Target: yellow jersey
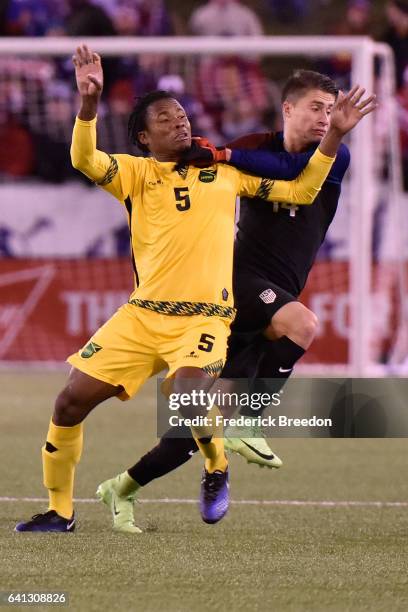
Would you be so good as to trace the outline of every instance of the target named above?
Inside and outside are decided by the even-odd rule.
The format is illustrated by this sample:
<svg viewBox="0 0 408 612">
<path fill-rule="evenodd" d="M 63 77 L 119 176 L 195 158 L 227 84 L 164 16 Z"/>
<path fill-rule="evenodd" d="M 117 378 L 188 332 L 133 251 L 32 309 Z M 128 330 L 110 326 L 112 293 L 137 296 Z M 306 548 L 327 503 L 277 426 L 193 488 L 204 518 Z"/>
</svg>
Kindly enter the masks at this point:
<svg viewBox="0 0 408 612">
<path fill-rule="evenodd" d="M 270 180 L 251 175 L 225 164 L 219 164 L 203 169 L 192 166 L 186 166 L 177 171 L 174 162 L 160 162 L 154 159 L 121 154 L 109 155 L 96 149 L 96 120 L 84 121 L 77 118 L 74 126 L 71 155 L 73 165 L 120 201 L 127 210 L 131 242 L 131 252 L 136 285 L 129 302 L 165 314 L 178 315 L 204 314 L 233 318 L 232 274 L 235 206 L 237 196 L 258 196 L 268 200 L 304 204 L 312 203 L 329 172 L 334 160 L 317 150 L 300 176 L 292 181 Z"/>
</svg>

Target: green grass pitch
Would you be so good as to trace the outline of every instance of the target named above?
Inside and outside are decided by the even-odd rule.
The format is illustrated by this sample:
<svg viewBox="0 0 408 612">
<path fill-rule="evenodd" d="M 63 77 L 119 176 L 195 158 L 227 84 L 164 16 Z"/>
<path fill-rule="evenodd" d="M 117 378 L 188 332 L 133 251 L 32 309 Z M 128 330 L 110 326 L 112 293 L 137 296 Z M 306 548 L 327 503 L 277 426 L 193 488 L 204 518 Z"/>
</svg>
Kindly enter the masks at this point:
<svg viewBox="0 0 408 612">
<path fill-rule="evenodd" d="M 226 518 L 216 526 L 202 524 L 196 503 L 164 503 L 156 501 L 165 498 L 188 500 L 198 497 L 201 463 L 198 455 L 186 466 L 145 488 L 139 496 L 148 502 L 136 505 L 137 522 L 146 532 L 135 537 L 112 533 L 107 507 L 96 503 L 77 503 L 78 529 L 74 534 L 35 535 L 13 533 L 14 523 L 46 508 L 44 504 L 4 499 L 43 497 L 40 454 L 54 398 L 66 378 L 60 373 L 1 373 L 0 426 L 1 469 L 0 474 L 0 590 L 68 591 L 70 609 L 77 611 L 100 610 L 154 612 L 164 610 L 172 612 L 265 611 L 404 611 L 408 609 L 408 506 L 377 505 L 350 506 L 233 504 Z M 274 472 L 247 465 L 237 456 L 231 458 L 231 491 L 233 500 L 266 500 L 407 502 L 407 440 L 377 440 L 279 439 L 271 445 L 284 460 L 283 469 Z M 83 458 L 77 472 L 76 497 L 92 499 L 98 483 L 130 465 L 155 442 L 155 405 L 153 381 L 133 400 L 124 404 L 115 400 L 97 408 L 86 422 Z"/>
</svg>

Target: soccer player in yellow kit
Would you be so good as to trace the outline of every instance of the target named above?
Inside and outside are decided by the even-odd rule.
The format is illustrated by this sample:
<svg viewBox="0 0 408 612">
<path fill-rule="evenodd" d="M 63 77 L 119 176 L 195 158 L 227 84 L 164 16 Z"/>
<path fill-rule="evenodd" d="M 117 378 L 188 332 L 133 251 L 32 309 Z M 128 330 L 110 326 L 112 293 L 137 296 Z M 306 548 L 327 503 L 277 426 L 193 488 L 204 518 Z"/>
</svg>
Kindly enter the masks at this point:
<svg viewBox="0 0 408 612">
<path fill-rule="evenodd" d="M 82 451 L 83 420 L 92 409 L 104 400 L 115 396 L 124 400 L 134 395 L 147 378 L 167 367 L 176 393 L 194 390 L 208 391 L 224 365 L 229 327 L 234 315 L 232 288 L 232 271 L 235 203 L 237 195 L 262 197 L 271 201 L 311 204 L 330 170 L 343 133 L 334 126 L 330 129 L 300 176 L 292 181 L 272 181 L 249 175 L 227 165 L 213 166 L 205 169 L 176 165 L 191 146 L 190 124 L 181 105 L 166 92 L 154 92 L 140 99 L 132 114 L 130 124 L 132 135 L 141 147 L 153 154 L 151 158 L 106 154 L 96 149 L 96 115 L 103 84 L 103 72 L 99 56 L 83 45 L 73 57 L 81 104 L 74 128 L 71 152 L 73 165 L 119 200 L 124 206 L 128 215 L 135 283 L 135 289 L 130 298 L 94 335 L 86 346 L 67 360 L 73 367 L 65 387 L 57 398 L 45 445 L 42 450 L 44 481 L 49 493 L 49 510 L 15 526 L 17 531 L 54 531 L 69 532 L 74 530 L 73 494 L 74 472 Z M 205 462 L 201 487 L 200 506 L 203 521 L 210 523 L 219 521 L 228 509 L 228 467 L 221 436 L 215 436 L 211 424 L 191 428 Z M 181 410 L 183 416 L 206 416 L 206 405 L 189 406 Z M 213 417 L 218 411 L 214 407 L 208 416 Z"/>
</svg>

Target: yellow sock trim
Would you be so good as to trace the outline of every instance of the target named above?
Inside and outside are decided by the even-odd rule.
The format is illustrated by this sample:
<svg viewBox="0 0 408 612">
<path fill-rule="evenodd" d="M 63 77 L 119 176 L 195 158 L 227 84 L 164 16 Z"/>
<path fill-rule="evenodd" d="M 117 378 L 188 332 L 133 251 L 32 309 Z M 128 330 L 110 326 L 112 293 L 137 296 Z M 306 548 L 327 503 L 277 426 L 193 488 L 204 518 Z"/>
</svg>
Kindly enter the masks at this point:
<svg viewBox="0 0 408 612">
<path fill-rule="evenodd" d="M 79 461 L 82 453 L 83 437 L 83 425 L 82 423 L 72 427 L 61 427 L 54 424 L 51 419 L 47 436 L 47 442 L 58 450 L 49 449 L 46 444 L 42 449 L 44 484 L 47 488 L 49 493 L 49 510 L 54 510 L 61 516 L 65 518 L 71 518 L 73 511 L 73 493 L 75 466 Z"/>
<path fill-rule="evenodd" d="M 208 414 L 209 425 L 206 427 L 192 427 L 193 435 L 201 453 L 205 459 L 205 467 L 207 471 L 211 473 L 217 470 L 226 471 L 228 464 L 224 451 L 223 430 L 222 421 L 217 426 L 215 417 L 221 414 L 218 407 L 214 406 Z M 202 442 L 202 438 L 211 438 L 211 441 L 207 443 Z"/>
</svg>

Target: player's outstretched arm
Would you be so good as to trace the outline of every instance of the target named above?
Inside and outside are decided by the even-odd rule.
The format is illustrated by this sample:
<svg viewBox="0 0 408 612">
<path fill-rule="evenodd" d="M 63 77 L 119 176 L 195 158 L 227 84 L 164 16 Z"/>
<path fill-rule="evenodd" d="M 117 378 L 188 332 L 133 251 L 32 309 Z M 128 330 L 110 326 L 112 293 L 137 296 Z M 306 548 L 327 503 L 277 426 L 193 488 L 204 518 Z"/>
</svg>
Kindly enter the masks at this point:
<svg viewBox="0 0 408 612">
<path fill-rule="evenodd" d="M 305 167 L 313 152 L 298 153 L 294 154 L 285 151 L 281 152 L 276 152 L 265 150 L 255 150 L 258 143 L 266 142 L 269 134 L 252 134 L 237 140 L 237 145 L 233 144 L 218 148 L 205 138 L 193 137 L 191 147 L 183 156 L 175 168 L 186 163 L 202 167 L 218 163 L 227 162 L 241 170 L 267 178 L 290 180 L 296 178 Z"/>
<path fill-rule="evenodd" d="M 351 89 L 348 94 L 339 93 L 337 101 L 332 110 L 330 120 L 330 126 L 319 146 L 320 151 L 327 156 L 335 156 L 343 137 L 349 132 L 367 115 L 374 111 L 378 106 L 375 94 L 363 99 L 365 89 L 357 85 Z"/>
<path fill-rule="evenodd" d="M 74 167 L 96 182 L 103 181 L 112 163 L 112 159 L 107 154 L 97 150 L 96 145 L 96 120 L 97 110 L 103 87 L 103 73 L 101 59 L 98 54 L 94 53 L 85 45 L 80 45 L 73 57 L 77 87 L 80 95 L 80 107 L 74 127 L 71 148 L 71 160 Z"/>
<path fill-rule="evenodd" d="M 306 166 L 312 155 L 312 151 L 301 153 L 278 152 L 263 150 L 232 149 L 229 163 L 239 169 L 262 177 L 289 181 L 295 179 Z"/>
<path fill-rule="evenodd" d="M 305 168 L 296 179 L 289 181 L 262 179 L 257 195 L 271 202 L 279 201 L 299 205 L 308 205 L 313 203 L 329 173 L 336 158 L 324 154 L 317 148 Z"/>
</svg>

